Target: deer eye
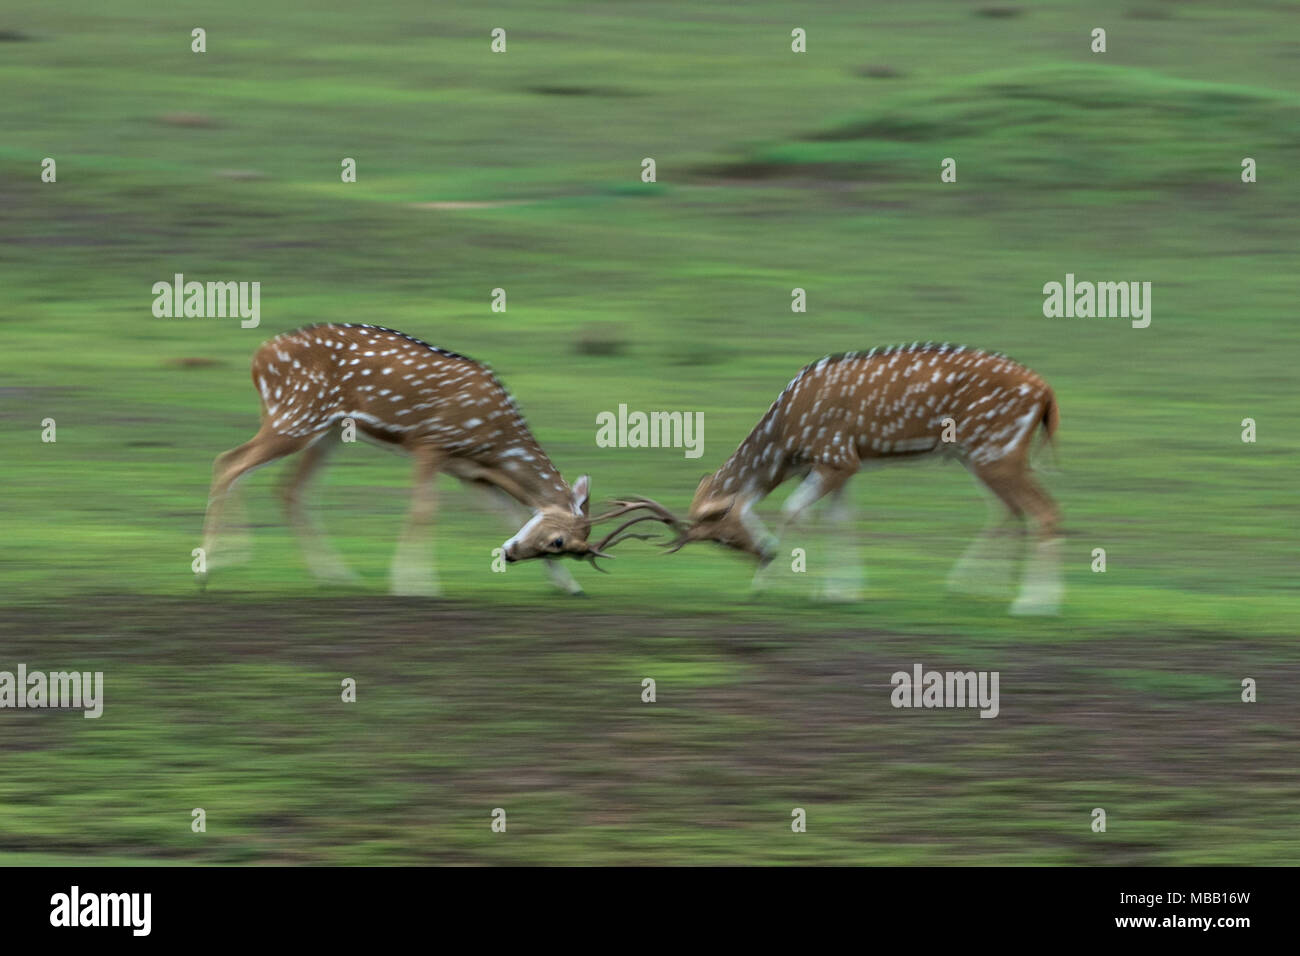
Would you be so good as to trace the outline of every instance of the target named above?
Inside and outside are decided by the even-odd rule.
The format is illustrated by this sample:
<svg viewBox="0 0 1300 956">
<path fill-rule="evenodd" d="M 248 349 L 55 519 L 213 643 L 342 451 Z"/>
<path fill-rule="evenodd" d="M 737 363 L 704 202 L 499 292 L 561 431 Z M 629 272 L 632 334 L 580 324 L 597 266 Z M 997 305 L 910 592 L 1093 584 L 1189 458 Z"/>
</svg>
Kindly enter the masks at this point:
<svg viewBox="0 0 1300 956">
<path fill-rule="evenodd" d="M 553 549 L 558 550 L 563 548 L 564 543 L 564 539 L 562 537 L 558 537 L 551 541 L 550 546 Z"/>
</svg>

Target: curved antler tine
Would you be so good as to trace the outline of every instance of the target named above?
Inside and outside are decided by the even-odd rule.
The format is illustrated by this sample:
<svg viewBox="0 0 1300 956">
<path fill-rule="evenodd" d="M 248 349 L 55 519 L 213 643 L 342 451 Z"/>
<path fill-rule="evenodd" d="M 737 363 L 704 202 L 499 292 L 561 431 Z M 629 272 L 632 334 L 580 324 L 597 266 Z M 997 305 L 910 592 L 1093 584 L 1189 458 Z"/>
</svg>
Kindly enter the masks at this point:
<svg viewBox="0 0 1300 956">
<path fill-rule="evenodd" d="M 653 534 L 627 533 L 616 539 L 605 547 L 609 547 L 616 543 L 626 540 L 632 539 L 639 540 L 654 540 L 660 536 Z"/>
<path fill-rule="evenodd" d="M 624 522 L 603 538 L 595 547 L 596 550 L 602 550 L 612 545 L 619 534 L 635 524 L 648 520 L 663 520 L 654 515 L 640 515 Z"/>
<path fill-rule="evenodd" d="M 663 505 L 652 499 L 641 497 L 631 499 L 621 499 L 619 503 L 626 505 L 648 509 L 666 523 L 676 528 L 683 525 L 683 521 Z"/>
<path fill-rule="evenodd" d="M 587 552 L 585 559 L 591 564 L 593 568 L 602 573 L 608 574 L 610 572 L 607 571 L 597 563 L 597 558 L 603 558 L 614 559 L 614 556 L 592 549 Z"/>
<path fill-rule="evenodd" d="M 602 541 L 602 545 L 606 548 L 610 548 L 626 540 L 632 539 L 641 540 L 654 540 L 659 536 L 652 534 L 643 534 L 627 533 L 615 539 L 606 542 Z M 613 555 L 602 555 L 611 557 Z"/>
<path fill-rule="evenodd" d="M 646 521 L 658 521 L 669 525 L 675 533 L 675 543 L 685 544 L 686 529 L 674 516 L 651 513 L 637 516 L 622 523 L 596 545 L 596 549 L 605 549 L 630 538 L 645 540 L 657 537 L 654 535 L 622 533 L 633 525 Z"/>
<path fill-rule="evenodd" d="M 679 518 L 659 503 L 645 497 L 614 499 L 615 509 L 591 519 L 592 523 L 614 518 L 642 509 L 651 513 L 638 515 L 622 523 L 597 543 L 591 546 L 591 553 L 599 557 L 613 557 L 603 553 L 605 549 L 631 538 L 646 540 L 656 536 L 639 534 L 623 534 L 627 529 L 638 523 L 651 520 L 661 522 L 671 527 L 676 534 L 674 541 L 669 543 L 676 550 L 686 543 L 686 526 Z M 593 559 L 593 566 L 599 568 Z"/>
<path fill-rule="evenodd" d="M 667 553 L 674 553 L 680 550 L 689 540 L 688 536 L 690 528 L 689 524 L 679 518 L 662 505 L 652 499 L 644 498 L 637 498 L 636 502 L 651 510 L 663 520 L 675 533 L 675 538 L 671 541 L 666 543 Z"/>
<path fill-rule="evenodd" d="M 614 499 L 612 503 L 617 506 L 614 510 L 605 513 L 594 517 L 590 519 L 593 524 L 621 516 L 644 506 L 637 501 L 624 499 Z"/>
</svg>

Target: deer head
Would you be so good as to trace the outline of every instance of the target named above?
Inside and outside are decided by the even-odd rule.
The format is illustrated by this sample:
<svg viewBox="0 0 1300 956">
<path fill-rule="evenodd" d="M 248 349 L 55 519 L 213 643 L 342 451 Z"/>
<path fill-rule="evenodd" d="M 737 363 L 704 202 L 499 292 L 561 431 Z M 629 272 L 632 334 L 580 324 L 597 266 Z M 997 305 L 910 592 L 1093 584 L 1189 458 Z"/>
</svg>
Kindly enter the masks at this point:
<svg viewBox="0 0 1300 956">
<path fill-rule="evenodd" d="M 680 543 L 673 551 L 693 541 L 710 541 L 750 555 L 765 563 L 774 558 L 774 544 L 770 536 L 758 521 L 748 514 L 750 503 L 741 501 L 736 493 L 720 493 L 714 489 L 713 475 L 703 477 L 698 487 L 689 511 L 689 524 Z"/>
<path fill-rule="evenodd" d="M 503 555 L 508 563 L 543 557 L 567 555 L 582 557 L 591 551 L 588 539 L 592 523 L 588 511 L 590 478 L 584 474 L 573 484 L 569 507 L 551 504 L 540 507 L 515 535 L 501 545 Z"/>
<path fill-rule="evenodd" d="M 502 552 L 508 563 L 543 557 L 570 556 L 591 561 L 593 567 L 603 571 L 596 562 L 597 558 L 613 558 L 607 549 L 620 542 L 632 538 L 646 539 L 653 535 L 623 533 L 633 525 L 646 520 L 657 520 L 676 527 L 680 524 L 669 512 L 648 499 L 617 500 L 614 510 L 593 518 L 589 514 L 590 478 L 584 475 L 574 483 L 569 508 L 551 505 L 540 508 L 516 534 L 502 545 Z M 623 523 L 595 544 L 588 540 L 593 525 L 640 509 L 648 509 L 651 513 L 635 517 Z"/>
</svg>

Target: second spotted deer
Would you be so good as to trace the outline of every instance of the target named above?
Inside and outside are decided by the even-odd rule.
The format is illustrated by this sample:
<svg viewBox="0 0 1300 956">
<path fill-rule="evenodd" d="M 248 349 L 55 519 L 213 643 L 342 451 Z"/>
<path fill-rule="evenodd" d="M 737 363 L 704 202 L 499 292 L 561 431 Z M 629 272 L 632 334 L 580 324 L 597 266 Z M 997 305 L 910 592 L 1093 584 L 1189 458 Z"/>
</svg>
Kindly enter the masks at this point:
<svg viewBox="0 0 1300 956">
<path fill-rule="evenodd" d="M 747 553 L 767 564 L 776 554 L 776 540 L 753 511 L 761 500 L 790 478 L 803 479 L 782 509 L 783 531 L 796 523 L 812 504 L 829 497 L 829 521 L 843 528 L 852 516 L 845 485 L 864 466 L 946 452 L 959 459 L 1002 505 L 1014 525 L 996 521 L 958 563 L 948 581 L 953 590 L 987 591 L 991 570 L 995 577 L 1009 569 L 1008 545 L 1014 546 L 1020 521 L 1029 518 L 1036 534 L 1012 614 L 1055 614 L 1062 596 L 1058 508 L 1032 475 L 1028 459 L 1032 436 L 1041 428 L 1051 440 L 1060 421 L 1054 392 L 1039 375 L 1003 355 L 960 346 L 918 344 L 829 356 L 801 369 L 721 468 L 700 482 L 690 508 L 689 521 L 679 524 L 674 550 L 692 541 L 713 541 Z M 647 507 L 662 508 L 647 499 L 640 499 Z"/>
</svg>

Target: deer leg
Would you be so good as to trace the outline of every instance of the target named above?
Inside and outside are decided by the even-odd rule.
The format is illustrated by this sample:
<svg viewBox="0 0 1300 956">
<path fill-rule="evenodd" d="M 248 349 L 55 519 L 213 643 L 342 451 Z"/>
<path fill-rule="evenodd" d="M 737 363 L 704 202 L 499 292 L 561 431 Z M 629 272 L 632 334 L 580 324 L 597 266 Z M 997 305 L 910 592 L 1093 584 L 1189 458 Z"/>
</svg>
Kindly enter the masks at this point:
<svg viewBox="0 0 1300 956">
<path fill-rule="evenodd" d="M 264 427 L 247 442 L 218 456 L 213 465 L 213 477 L 205 516 L 204 541 L 205 560 L 209 568 L 231 563 L 236 555 L 223 553 L 220 545 L 222 537 L 224 511 L 232 496 L 235 483 L 252 470 L 299 450 L 308 439 L 282 435 Z"/>
<path fill-rule="evenodd" d="M 436 478 L 444 458 L 437 450 L 426 446 L 417 446 L 411 450 L 415 461 L 412 502 L 407 522 L 402 532 L 390 574 L 391 592 L 396 595 L 428 597 L 438 597 L 441 592 L 433 562 L 429 532 L 436 511 L 437 501 Z"/>
<path fill-rule="evenodd" d="M 1024 512 L 1013 492 L 1014 484 L 996 470 L 986 470 L 972 466 L 972 473 L 990 493 L 990 516 L 988 522 L 977 538 L 964 552 L 948 575 L 947 586 L 950 591 L 968 594 L 1004 598 L 1013 591 L 1016 566 L 1023 550 Z"/>
<path fill-rule="evenodd" d="M 553 586 L 571 596 L 586 597 L 585 592 L 580 583 L 576 580 L 568 569 L 560 564 L 560 558 L 546 557 L 542 563 L 547 575 Z"/>
<path fill-rule="evenodd" d="M 1029 513 L 1035 525 L 1035 540 L 1025 567 L 1020 593 L 1010 610 L 1013 615 L 1054 615 L 1058 613 L 1064 593 L 1061 566 L 1062 541 L 1059 530 L 1059 508 L 1026 470 L 1019 488 L 1020 500 L 1025 511 Z"/>
<path fill-rule="evenodd" d="M 819 465 L 813 469 L 783 505 L 781 525 L 775 538 L 768 534 L 751 510 L 751 503 L 746 503 L 742 508 L 740 516 L 757 540 L 771 539 L 771 550 L 775 552 L 786 539 L 791 528 L 797 525 L 809 508 L 826 495 L 834 493 L 843 486 L 853 472 Z M 761 565 L 756 572 L 751 586 L 753 590 L 761 590 L 767 586 L 769 577 L 767 570 L 770 562 Z"/>
<path fill-rule="evenodd" d="M 854 602 L 862 599 L 863 574 L 856 540 L 853 534 L 854 507 L 846 484 L 842 484 L 829 495 L 828 506 L 821 515 L 825 542 L 822 552 L 825 569 L 817 596 L 823 600 L 835 602 Z"/>
<path fill-rule="evenodd" d="M 809 508 L 824 497 L 837 494 L 857 469 L 851 470 L 822 465 L 818 465 L 809 474 L 785 503 L 782 508 L 782 522 L 780 536 L 798 523 Z"/>
<path fill-rule="evenodd" d="M 750 500 L 739 504 L 739 517 L 753 540 L 759 542 L 766 542 L 771 555 L 779 555 L 780 539 L 772 534 L 753 511 L 756 500 Z M 777 563 L 775 558 L 768 560 L 760 560 L 751 582 L 751 594 L 755 594 L 768 588 L 772 584 L 773 567 Z"/>
<path fill-rule="evenodd" d="M 530 516 L 528 509 L 500 489 L 490 485 L 484 487 L 484 497 L 492 508 L 503 517 L 512 532 L 518 530 Z M 560 563 L 560 559 L 547 557 L 541 562 L 549 580 L 554 587 L 570 595 L 577 596 L 586 596 L 582 586 L 573 576 L 569 570 Z"/>
<path fill-rule="evenodd" d="M 333 583 L 354 583 L 359 580 L 325 538 L 306 508 L 305 493 L 311 480 L 323 466 L 337 445 L 333 432 L 326 431 L 317 436 L 298 457 L 294 467 L 286 473 L 280 487 L 280 495 L 290 524 L 297 535 L 304 558 L 312 574 L 321 580 Z"/>
</svg>

